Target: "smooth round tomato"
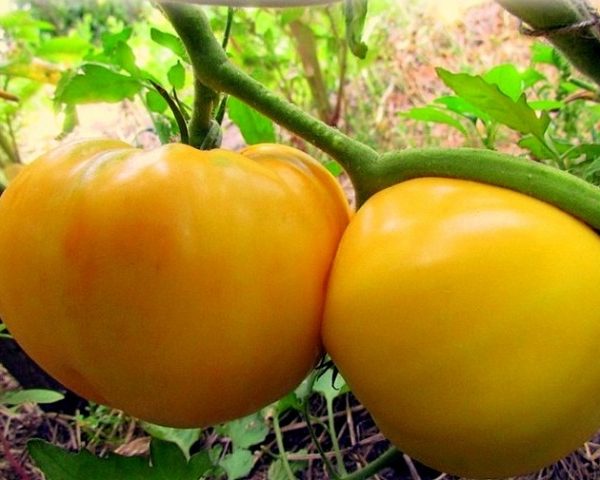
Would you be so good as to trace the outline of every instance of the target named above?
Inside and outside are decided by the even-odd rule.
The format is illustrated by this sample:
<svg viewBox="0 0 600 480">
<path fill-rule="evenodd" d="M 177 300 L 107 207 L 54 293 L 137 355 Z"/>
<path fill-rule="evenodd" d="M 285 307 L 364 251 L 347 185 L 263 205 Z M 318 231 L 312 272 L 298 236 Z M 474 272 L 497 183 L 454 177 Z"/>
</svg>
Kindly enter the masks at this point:
<svg viewBox="0 0 600 480">
<path fill-rule="evenodd" d="M 303 379 L 321 352 L 320 329 L 327 278 L 339 239 L 350 217 L 347 203 L 337 182 L 319 163 L 296 149 L 275 145 L 252 146 L 240 154 L 221 150 L 204 152 L 176 143 L 145 152 L 112 139 L 72 143 L 44 155 L 23 170 L 0 198 L 0 315 L 26 352 L 53 376 L 80 395 L 159 424 L 182 427 L 209 425 L 248 414 L 283 396 Z"/>
<path fill-rule="evenodd" d="M 458 475 L 483 478 L 511 476 L 535 470 L 553 462 L 577 448 L 600 427 L 600 363 L 597 356 L 600 343 L 600 240 L 595 232 L 572 217 L 543 202 L 509 190 L 468 181 L 436 178 L 419 178 L 395 185 L 371 197 L 356 214 L 342 238 L 330 279 L 323 329 L 324 345 L 353 390 L 373 416 L 381 431 L 401 450 L 436 469 Z"/>
</svg>

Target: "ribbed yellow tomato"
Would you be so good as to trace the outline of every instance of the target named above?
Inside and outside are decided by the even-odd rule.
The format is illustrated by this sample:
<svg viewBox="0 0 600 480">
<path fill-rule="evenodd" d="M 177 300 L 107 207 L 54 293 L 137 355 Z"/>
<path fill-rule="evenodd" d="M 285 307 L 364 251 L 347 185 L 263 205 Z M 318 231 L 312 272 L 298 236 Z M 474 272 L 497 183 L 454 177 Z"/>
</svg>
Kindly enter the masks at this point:
<svg viewBox="0 0 600 480">
<path fill-rule="evenodd" d="M 275 145 L 254 146 L 239 154 L 221 150 L 202 152 L 177 143 L 146 152 L 111 139 L 71 143 L 43 156 L 24 169 L 0 198 L 0 313 L 14 337 L 38 363 L 61 382 L 83 396 L 159 424 L 183 427 L 209 425 L 247 414 L 284 395 L 303 379 L 320 353 L 320 327 L 327 276 L 340 237 L 349 219 L 348 205 L 335 179 L 317 162 L 296 149 Z"/>
<path fill-rule="evenodd" d="M 593 230 L 556 208 L 513 191 L 462 180 L 423 178 L 400 183 L 371 197 L 357 213 L 343 236 L 330 278 L 323 330 L 324 345 L 356 394 L 372 414 L 384 434 L 403 451 L 436 469 L 469 477 L 502 477 L 529 472 L 557 460 L 582 444 L 600 425 L 600 294 L 600 239 Z"/>
</svg>

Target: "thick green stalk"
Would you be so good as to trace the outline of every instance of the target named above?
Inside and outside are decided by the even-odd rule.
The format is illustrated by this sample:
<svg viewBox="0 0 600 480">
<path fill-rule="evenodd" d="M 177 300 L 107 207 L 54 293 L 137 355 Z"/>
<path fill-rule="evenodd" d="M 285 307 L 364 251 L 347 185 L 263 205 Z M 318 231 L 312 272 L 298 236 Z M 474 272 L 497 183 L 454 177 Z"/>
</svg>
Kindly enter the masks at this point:
<svg viewBox="0 0 600 480">
<path fill-rule="evenodd" d="M 375 162 L 379 156 L 373 149 L 344 135 L 339 131 L 312 117 L 299 108 L 284 100 L 240 70 L 230 62 L 220 44 L 213 35 L 208 21 L 201 9 L 196 6 L 162 1 L 161 8 L 174 27 L 188 51 L 196 77 L 201 82 L 214 90 L 235 96 L 281 125 L 324 151 L 340 162 L 346 169 L 352 178 L 359 177 L 368 164 Z"/>
<path fill-rule="evenodd" d="M 384 154 L 375 167 L 369 171 L 369 175 L 361 178 L 361 182 L 357 187 L 360 202 L 380 190 L 399 182 L 414 178 L 427 176 L 469 179 L 508 188 L 528 195 L 554 205 L 587 223 L 595 229 L 600 230 L 600 189 L 593 185 L 569 173 L 535 162 L 488 150 L 460 148 L 456 149 L 412 149 Z"/>
<path fill-rule="evenodd" d="M 189 125 L 189 144 L 194 147 L 198 148 L 202 148 L 208 135 L 213 125 L 213 119 L 215 108 L 219 100 L 218 94 L 212 89 L 208 87 L 201 82 L 195 79 L 194 84 L 194 104 L 191 119 Z"/>
<path fill-rule="evenodd" d="M 564 53 L 569 60 L 576 68 L 600 85 L 600 62 L 596 59 L 600 58 L 600 32 L 594 10 L 586 0 L 497 0 L 504 8 L 533 28 L 535 34 L 545 37 Z"/>
<path fill-rule="evenodd" d="M 359 205 L 379 190 L 400 181 L 419 176 L 436 176 L 464 178 L 509 188 L 550 203 L 584 221 L 594 228 L 600 230 L 600 189 L 572 175 L 541 164 L 487 150 L 467 149 L 419 149 L 391 152 L 381 156 L 369 147 L 328 126 L 287 102 L 241 71 L 230 62 L 211 30 L 207 19 L 202 10 L 195 6 L 165 2 L 161 4 L 164 12 L 173 25 L 188 50 L 196 78 L 212 89 L 235 96 L 335 158 L 349 173 L 357 193 Z M 557 5 L 562 5 L 567 13 L 571 11 L 567 6 L 577 3 L 582 8 L 581 0 L 556 0 Z M 547 12 L 535 11 L 550 24 L 554 9 Z M 540 6 L 550 0 L 533 0 L 522 4 Z M 519 6 L 520 0 L 502 0 L 503 4 Z M 600 62 L 598 74 L 600 80 Z"/>
<path fill-rule="evenodd" d="M 391 446 L 389 449 L 362 469 L 341 478 L 340 480 L 366 480 L 371 478 L 384 468 L 389 467 L 403 458 L 403 453 Z"/>
</svg>

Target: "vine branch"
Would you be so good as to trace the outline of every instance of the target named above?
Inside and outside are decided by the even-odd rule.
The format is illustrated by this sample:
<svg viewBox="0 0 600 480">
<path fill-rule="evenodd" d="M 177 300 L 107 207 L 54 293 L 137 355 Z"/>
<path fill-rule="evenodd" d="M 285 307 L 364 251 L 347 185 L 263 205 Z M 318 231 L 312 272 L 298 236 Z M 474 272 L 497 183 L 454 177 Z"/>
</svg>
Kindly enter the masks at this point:
<svg viewBox="0 0 600 480">
<path fill-rule="evenodd" d="M 600 85 L 600 64 L 597 60 L 600 56 L 600 20 L 596 11 L 586 0 L 496 0 L 501 6 L 531 27 L 528 34 L 545 37 L 561 51 L 577 69 Z"/>
</svg>

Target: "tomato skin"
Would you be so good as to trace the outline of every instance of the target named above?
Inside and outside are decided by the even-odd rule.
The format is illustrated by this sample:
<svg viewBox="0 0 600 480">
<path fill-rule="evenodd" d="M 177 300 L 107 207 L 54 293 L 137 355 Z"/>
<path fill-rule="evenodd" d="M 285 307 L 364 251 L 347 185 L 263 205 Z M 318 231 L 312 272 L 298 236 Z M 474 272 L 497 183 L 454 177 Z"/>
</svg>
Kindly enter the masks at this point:
<svg viewBox="0 0 600 480">
<path fill-rule="evenodd" d="M 342 239 L 331 274 L 323 326 L 323 343 L 348 383 L 372 415 L 382 431 L 399 449 L 428 465 L 442 471 L 471 478 L 507 477 L 532 471 L 553 462 L 580 446 L 600 427 L 600 364 L 597 359 L 600 342 L 600 239 L 590 228 L 552 206 L 513 191 L 462 180 L 421 178 L 395 185 L 371 197 L 354 216 Z"/>
<path fill-rule="evenodd" d="M 205 426 L 248 414 L 283 396 L 304 378 L 321 352 L 320 327 L 328 272 L 339 240 L 350 216 L 341 188 L 322 166 L 300 151 L 279 145 L 253 146 L 240 154 L 221 150 L 202 152 L 179 143 L 144 152 L 116 140 L 93 140 L 67 144 L 31 163 L 10 185 L 0 199 L 0 313 L 16 340 L 42 367 L 75 392 L 97 402 L 107 404 L 154 423 L 179 427 Z"/>
</svg>

